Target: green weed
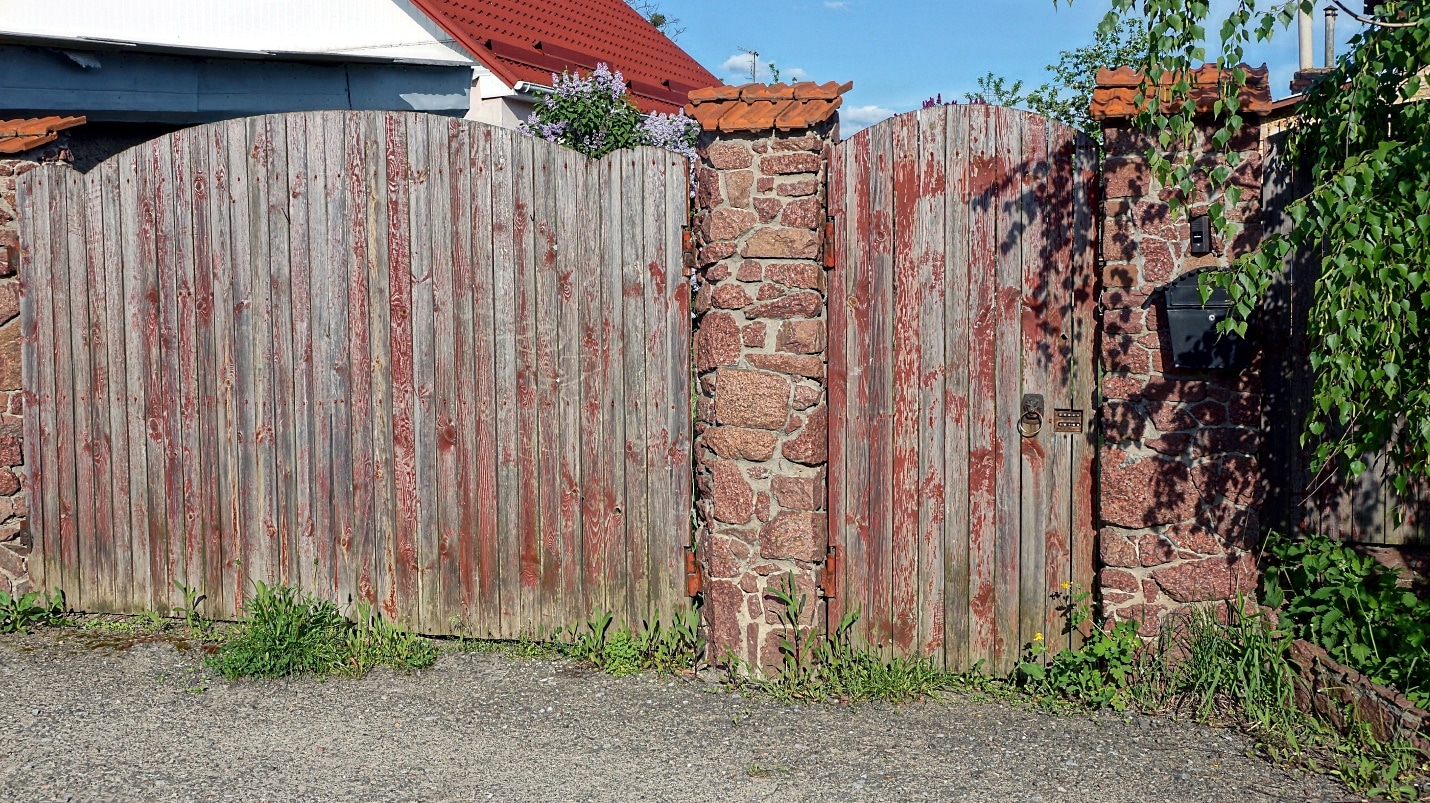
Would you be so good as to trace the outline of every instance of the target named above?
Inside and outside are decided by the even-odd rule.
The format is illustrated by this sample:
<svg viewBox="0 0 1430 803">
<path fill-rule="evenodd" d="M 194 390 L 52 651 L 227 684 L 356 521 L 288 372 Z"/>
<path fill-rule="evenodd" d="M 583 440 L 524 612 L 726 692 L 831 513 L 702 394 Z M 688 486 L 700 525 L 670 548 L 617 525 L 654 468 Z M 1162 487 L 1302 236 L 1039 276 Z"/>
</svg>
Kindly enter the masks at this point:
<svg viewBox="0 0 1430 803">
<path fill-rule="evenodd" d="M 695 669 L 705 644 L 699 633 L 699 611 L 693 608 L 673 617 L 668 626 L 658 620 L 643 622 L 640 630 L 634 631 L 624 628 L 613 628 L 614 617 L 610 612 L 599 611 L 582 625 L 575 625 L 556 634 L 556 645 L 566 656 L 591 663 L 611 675 L 626 676 L 648 670 L 663 674 L 672 674 Z"/>
<path fill-rule="evenodd" d="M 1016 668 L 1017 682 L 1034 695 L 1064 700 L 1094 708 L 1109 707 L 1119 711 L 1125 710 L 1134 700 L 1135 692 L 1133 681 L 1142 667 L 1143 645 L 1135 622 L 1124 621 L 1107 628 L 1093 627 L 1081 647 L 1062 651 L 1049 657 L 1046 641 L 1040 632 L 1025 649 L 1025 657 Z M 1092 621 L 1089 593 L 1071 585 L 1061 597 L 1059 609 L 1063 614 L 1065 636 L 1079 630 Z"/>
<path fill-rule="evenodd" d="M 1304 639 L 1323 647 L 1334 659 L 1367 675 L 1376 683 L 1397 687 L 1419 707 L 1430 706 L 1430 601 L 1398 586 L 1396 572 L 1330 538 L 1313 535 L 1294 540 L 1272 535 L 1267 547 L 1273 563 L 1264 580 L 1266 604 L 1281 611 L 1282 625 Z"/>
<path fill-rule="evenodd" d="M 800 624 L 809 601 L 806 595 L 799 592 L 792 573 L 788 573 L 772 590 L 782 609 L 779 614 L 785 633 L 780 645 L 782 664 L 778 674 L 764 686 L 766 691 L 781 699 L 798 699 L 815 701 L 842 700 L 854 703 L 873 701 L 901 703 L 934 697 L 940 690 L 965 686 L 966 678 L 941 671 L 924 657 L 884 656 L 870 648 L 856 646 L 852 630 L 859 618 L 858 610 L 848 613 L 833 633 L 822 635 L 808 632 Z"/>
<path fill-rule="evenodd" d="M 299 594 L 297 588 L 270 585 L 255 583 L 255 596 L 245 604 L 246 617 L 236 634 L 224 642 L 208 661 L 209 667 L 227 678 L 346 674 L 358 677 L 380 664 L 397 669 L 421 669 L 432 665 L 436 652 L 426 640 L 404 632 L 374 614 L 368 605 L 359 605 L 356 623 L 341 616 L 333 602 Z"/>
<path fill-rule="evenodd" d="M 0 633 L 27 633 L 35 627 L 62 623 L 65 619 L 65 607 L 62 593 L 57 591 L 52 596 L 42 591 L 30 592 L 14 598 L 9 592 L 0 591 Z"/>
</svg>

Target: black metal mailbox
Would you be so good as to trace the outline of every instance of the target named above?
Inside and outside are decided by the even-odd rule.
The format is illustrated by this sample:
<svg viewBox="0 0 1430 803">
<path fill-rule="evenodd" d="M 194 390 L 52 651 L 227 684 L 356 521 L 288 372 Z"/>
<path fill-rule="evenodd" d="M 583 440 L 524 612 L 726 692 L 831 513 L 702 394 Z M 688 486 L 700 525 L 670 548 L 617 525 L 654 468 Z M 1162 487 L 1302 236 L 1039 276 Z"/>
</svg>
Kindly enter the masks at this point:
<svg viewBox="0 0 1430 803">
<path fill-rule="evenodd" d="M 1172 363 L 1176 368 L 1208 370 L 1241 370 L 1249 364 L 1252 353 L 1251 343 L 1234 333 L 1221 334 L 1217 326 L 1230 315 L 1231 297 L 1223 290 L 1217 288 L 1204 306 L 1201 300 L 1198 286 L 1199 276 L 1205 271 L 1193 271 L 1166 285 L 1163 289 L 1165 309 L 1169 329 Z"/>
</svg>

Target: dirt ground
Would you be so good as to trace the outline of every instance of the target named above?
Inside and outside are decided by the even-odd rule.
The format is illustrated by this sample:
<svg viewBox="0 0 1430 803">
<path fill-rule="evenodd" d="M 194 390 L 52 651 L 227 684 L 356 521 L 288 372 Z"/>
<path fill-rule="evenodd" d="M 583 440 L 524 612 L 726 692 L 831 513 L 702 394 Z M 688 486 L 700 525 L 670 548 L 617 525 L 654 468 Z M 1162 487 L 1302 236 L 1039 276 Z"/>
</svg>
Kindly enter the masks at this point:
<svg viewBox="0 0 1430 803">
<path fill-rule="evenodd" d="M 716 683 L 651 677 L 618 679 L 560 662 L 471 653 L 443 655 L 433 669 L 410 675 L 380 671 L 358 680 L 227 683 L 202 669 L 200 651 L 165 641 L 140 642 L 60 628 L 28 636 L 0 636 L 0 801 L 737 801 L 864 800 L 1073 801 L 1335 801 L 1356 799 L 1325 778 L 1287 773 L 1248 755 L 1249 741 L 1233 733 L 1143 717 L 1058 717 L 960 696 L 904 707 L 791 706 L 739 695 Z"/>
</svg>

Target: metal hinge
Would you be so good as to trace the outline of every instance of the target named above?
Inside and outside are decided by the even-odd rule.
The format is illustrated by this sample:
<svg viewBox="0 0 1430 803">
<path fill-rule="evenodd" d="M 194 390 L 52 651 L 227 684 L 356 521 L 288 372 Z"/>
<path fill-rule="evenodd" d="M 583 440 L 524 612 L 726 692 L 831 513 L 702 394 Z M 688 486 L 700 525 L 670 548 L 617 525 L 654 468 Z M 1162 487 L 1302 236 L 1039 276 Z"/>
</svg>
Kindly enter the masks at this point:
<svg viewBox="0 0 1430 803">
<path fill-rule="evenodd" d="M 687 597 L 694 598 L 700 596 L 703 591 L 703 576 L 700 563 L 694 550 L 685 550 L 686 588 Z"/>
<path fill-rule="evenodd" d="M 838 546 L 830 545 L 827 549 L 824 563 L 817 575 L 817 584 L 820 596 L 825 599 L 834 599 L 838 597 L 839 560 Z"/>
<path fill-rule="evenodd" d="M 694 234 L 690 226 L 683 226 L 682 231 L 682 257 L 683 275 L 687 278 L 694 276 L 696 262 L 696 251 Z"/>
<path fill-rule="evenodd" d="M 823 266 L 827 269 L 833 269 L 836 265 L 835 236 L 836 229 L 835 224 L 835 218 L 831 216 L 827 220 L 824 229 L 823 256 Z"/>
</svg>

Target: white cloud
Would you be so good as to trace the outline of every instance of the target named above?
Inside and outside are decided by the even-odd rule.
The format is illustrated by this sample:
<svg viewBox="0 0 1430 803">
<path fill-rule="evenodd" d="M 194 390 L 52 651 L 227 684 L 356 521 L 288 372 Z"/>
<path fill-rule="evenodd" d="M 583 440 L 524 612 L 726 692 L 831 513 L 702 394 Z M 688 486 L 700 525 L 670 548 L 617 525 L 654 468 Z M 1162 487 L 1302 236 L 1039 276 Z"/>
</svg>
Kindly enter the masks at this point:
<svg viewBox="0 0 1430 803">
<path fill-rule="evenodd" d="M 755 63 L 755 82 L 771 82 L 773 75 L 768 65 L 773 61 L 780 74 L 780 80 L 784 82 L 805 80 L 809 78 L 806 71 L 797 67 L 781 67 L 777 60 L 762 56 L 756 61 L 754 56 L 746 51 L 731 56 L 720 65 L 720 69 L 725 75 L 728 83 L 747 83 L 751 81 L 751 64 Z"/>
<path fill-rule="evenodd" d="M 823 3 L 824 7 L 828 9 L 847 9 L 849 3 L 841 1 L 836 2 L 827 0 L 827 1 Z"/>
<path fill-rule="evenodd" d="M 895 110 L 876 105 L 864 105 L 866 106 L 846 107 L 842 108 L 839 113 L 841 122 L 841 133 L 845 136 L 851 135 L 896 114 Z"/>
</svg>

